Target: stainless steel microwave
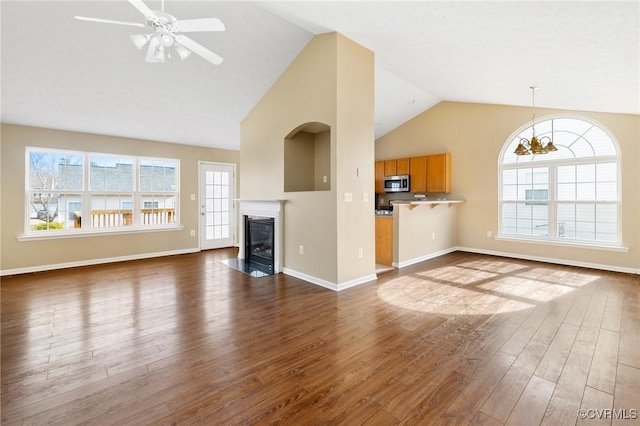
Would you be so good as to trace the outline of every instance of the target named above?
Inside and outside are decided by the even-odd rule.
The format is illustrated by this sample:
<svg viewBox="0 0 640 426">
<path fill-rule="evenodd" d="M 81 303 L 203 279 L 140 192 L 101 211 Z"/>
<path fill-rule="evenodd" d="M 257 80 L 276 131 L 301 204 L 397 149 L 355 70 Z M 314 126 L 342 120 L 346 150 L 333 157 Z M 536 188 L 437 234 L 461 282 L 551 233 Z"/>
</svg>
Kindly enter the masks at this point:
<svg viewBox="0 0 640 426">
<path fill-rule="evenodd" d="M 384 177 L 384 191 L 388 193 L 391 192 L 409 192 L 410 186 L 410 180 L 409 175 L 399 175 L 395 176 L 388 176 Z"/>
</svg>

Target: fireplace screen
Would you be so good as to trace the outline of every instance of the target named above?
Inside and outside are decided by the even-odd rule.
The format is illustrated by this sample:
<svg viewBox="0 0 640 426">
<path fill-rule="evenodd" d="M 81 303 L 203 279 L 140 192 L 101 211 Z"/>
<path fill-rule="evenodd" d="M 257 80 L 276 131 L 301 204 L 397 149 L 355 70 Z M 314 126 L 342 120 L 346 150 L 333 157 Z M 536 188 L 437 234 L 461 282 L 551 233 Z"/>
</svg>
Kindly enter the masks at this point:
<svg viewBox="0 0 640 426">
<path fill-rule="evenodd" d="M 245 216 L 245 258 L 252 266 L 265 270 L 272 273 L 274 268 L 274 219 L 254 216 Z"/>
</svg>

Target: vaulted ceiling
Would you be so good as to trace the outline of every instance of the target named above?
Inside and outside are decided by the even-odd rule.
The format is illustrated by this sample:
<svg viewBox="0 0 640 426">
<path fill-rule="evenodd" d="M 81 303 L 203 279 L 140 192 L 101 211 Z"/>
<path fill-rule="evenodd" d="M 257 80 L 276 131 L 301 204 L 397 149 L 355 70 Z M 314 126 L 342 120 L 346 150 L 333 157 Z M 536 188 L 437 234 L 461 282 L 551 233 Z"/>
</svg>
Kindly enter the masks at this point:
<svg viewBox="0 0 640 426">
<path fill-rule="evenodd" d="M 531 106 L 531 85 L 538 86 L 536 106 L 565 109 L 640 114 L 640 3 L 636 1 L 609 2 L 579 1 L 517 1 L 271 2 L 165 1 L 165 10 L 179 19 L 217 17 L 225 23 L 226 32 L 189 34 L 193 39 L 225 58 L 218 67 L 193 54 L 184 62 L 176 57 L 163 64 L 145 63 L 145 50 L 137 50 L 128 39 L 141 30 L 133 27 L 74 20 L 75 15 L 144 23 L 144 18 L 128 1 L 1 1 L 2 43 L 2 122 L 229 149 L 239 149 L 241 121 L 315 34 L 337 31 L 372 50 L 376 58 L 376 138 L 443 100 Z M 145 1 L 152 10 L 161 10 L 160 1 Z"/>
</svg>

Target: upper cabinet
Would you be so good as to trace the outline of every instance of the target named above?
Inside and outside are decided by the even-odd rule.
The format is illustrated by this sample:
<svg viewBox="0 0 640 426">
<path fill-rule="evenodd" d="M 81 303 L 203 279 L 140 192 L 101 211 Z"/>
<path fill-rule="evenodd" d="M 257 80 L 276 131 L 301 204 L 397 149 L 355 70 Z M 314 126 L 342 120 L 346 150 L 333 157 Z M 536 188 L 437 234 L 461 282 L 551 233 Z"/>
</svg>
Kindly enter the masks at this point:
<svg viewBox="0 0 640 426">
<path fill-rule="evenodd" d="M 375 193 L 384 193 L 384 187 L 385 165 L 385 161 L 376 161 L 375 164 Z"/>
<path fill-rule="evenodd" d="M 402 159 L 395 160 L 397 161 L 397 175 L 409 175 L 410 173 L 410 158 L 404 158 Z"/>
<path fill-rule="evenodd" d="M 375 193 L 384 193 L 384 176 L 406 175 L 410 175 L 410 192 L 415 193 L 451 193 L 451 155 L 447 153 L 415 157 L 391 160 L 379 161 L 375 162 Z"/>
<path fill-rule="evenodd" d="M 451 193 L 451 158 L 450 154 L 446 153 L 444 154 L 432 155 L 426 156 L 426 170 L 427 174 L 426 183 L 426 192 L 431 193 Z"/>
<path fill-rule="evenodd" d="M 384 176 L 406 175 L 410 174 L 410 158 L 404 158 L 400 159 L 388 160 L 384 161 Z"/>
<path fill-rule="evenodd" d="M 392 176 L 396 175 L 397 167 L 397 160 L 387 160 L 383 162 L 384 164 L 384 175 L 387 176 Z"/>
<path fill-rule="evenodd" d="M 416 193 L 423 193 L 427 191 L 427 156 L 421 156 L 419 157 L 412 157 L 410 160 L 410 191 Z"/>
</svg>

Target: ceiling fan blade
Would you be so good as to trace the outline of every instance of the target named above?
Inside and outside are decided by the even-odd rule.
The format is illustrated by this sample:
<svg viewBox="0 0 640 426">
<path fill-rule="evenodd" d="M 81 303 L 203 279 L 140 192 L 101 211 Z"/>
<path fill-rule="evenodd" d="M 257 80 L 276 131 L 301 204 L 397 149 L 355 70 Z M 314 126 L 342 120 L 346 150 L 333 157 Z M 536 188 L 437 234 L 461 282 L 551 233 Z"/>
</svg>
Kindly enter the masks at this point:
<svg viewBox="0 0 640 426">
<path fill-rule="evenodd" d="M 74 16 L 74 18 L 83 21 L 85 21 L 103 23 L 123 25 L 139 27 L 143 28 L 147 28 L 144 24 L 138 23 L 121 21 L 109 20 L 97 18 L 78 16 Z"/>
<path fill-rule="evenodd" d="M 223 63 L 223 58 L 191 39 L 183 35 L 176 35 L 175 40 L 182 45 L 197 54 L 201 56 L 208 61 L 216 65 Z"/>
<path fill-rule="evenodd" d="M 147 6 L 140 0 L 128 0 L 129 2 L 149 20 L 151 20 L 156 17 L 156 14 Z"/>
<path fill-rule="evenodd" d="M 223 23 L 217 18 L 204 18 L 200 19 L 194 19 L 180 20 L 175 23 L 177 27 L 179 32 L 194 32 L 217 31 L 225 31 L 225 27 Z"/>
</svg>

